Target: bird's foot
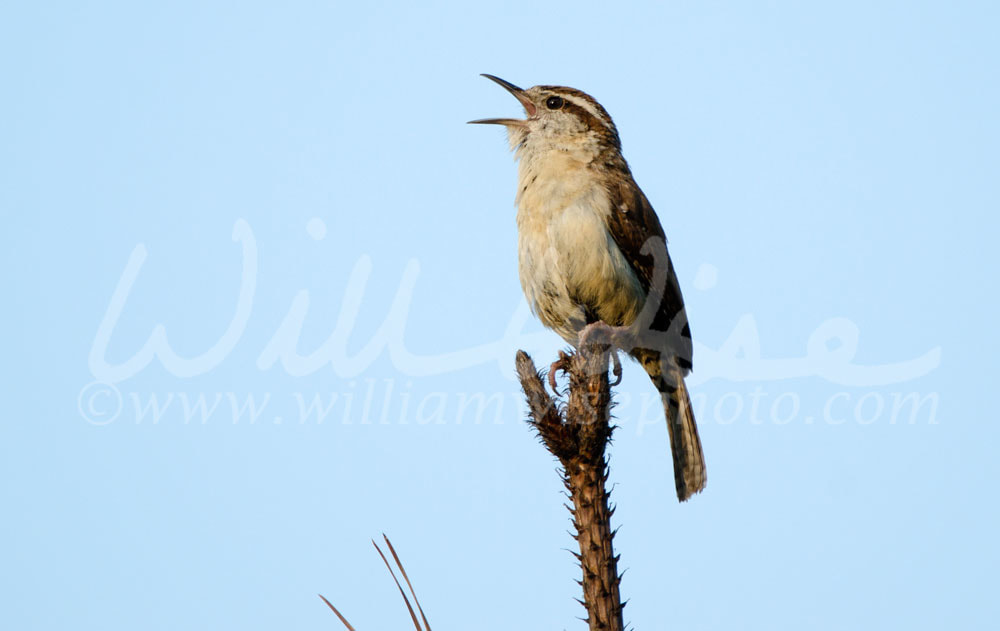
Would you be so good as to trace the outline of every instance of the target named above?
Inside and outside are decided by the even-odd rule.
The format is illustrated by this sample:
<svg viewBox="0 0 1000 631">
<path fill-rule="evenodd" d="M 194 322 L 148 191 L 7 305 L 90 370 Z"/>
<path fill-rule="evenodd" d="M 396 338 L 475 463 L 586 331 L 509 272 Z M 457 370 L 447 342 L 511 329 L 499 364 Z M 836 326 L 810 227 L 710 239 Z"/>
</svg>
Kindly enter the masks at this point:
<svg viewBox="0 0 1000 631">
<path fill-rule="evenodd" d="M 593 345 L 608 345 L 615 349 L 620 349 L 628 351 L 634 347 L 634 332 L 627 326 L 612 326 L 600 321 L 590 324 L 583 328 L 578 335 L 578 347 Z"/>
<path fill-rule="evenodd" d="M 569 370 L 570 366 L 570 355 L 561 350 L 559 350 L 559 359 L 558 359 L 550 365 L 550 368 L 548 374 L 548 382 L 554 394 L 558 394 L 556 380 L 556 374 L 559 370 L 565 372 Z"/>
<path fill-rule="evenodd" d="M 588 325 L 579 333 L 578 340 L 579 347 L 598 345 L 605 345 L 610 346 L 610 355 L 613 363 L 612 370 L 615 380 L 610 386 L 616 386 L 620 384 L 622 379 L 622 367 L 617 350 L 631 350 L 634 345 L 634 333 L 627 327 L 615 327 L 600 321 Z"/>
</svg>

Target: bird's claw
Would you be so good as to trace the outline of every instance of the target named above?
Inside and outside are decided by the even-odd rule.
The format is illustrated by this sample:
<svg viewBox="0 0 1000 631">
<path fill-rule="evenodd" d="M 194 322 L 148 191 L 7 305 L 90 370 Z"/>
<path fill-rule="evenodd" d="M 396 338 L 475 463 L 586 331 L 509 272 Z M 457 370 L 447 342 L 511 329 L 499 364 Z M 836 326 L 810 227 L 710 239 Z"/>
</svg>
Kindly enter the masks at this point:
<svg viewBox="0 0 1000 631">
<path fill-rule="evenodd" d="M 548 382 L 554 394 L 558 394 L 556 380 L 556 373 L 559 371 L 568 371 L 570 366 L 570 356 L 560 349 L 559 354 L 559 358 L 551 364 L 548 374 Z"/>
<path fill-rule="evenodd" d="M 616 349 L 613 347 L 610 354 L 613 362 L 612 374 L 615 376 L 615 380 L 609 385 L 612 387 L 618 386 L 622 380 L 622 366 Z"/>
</svg>

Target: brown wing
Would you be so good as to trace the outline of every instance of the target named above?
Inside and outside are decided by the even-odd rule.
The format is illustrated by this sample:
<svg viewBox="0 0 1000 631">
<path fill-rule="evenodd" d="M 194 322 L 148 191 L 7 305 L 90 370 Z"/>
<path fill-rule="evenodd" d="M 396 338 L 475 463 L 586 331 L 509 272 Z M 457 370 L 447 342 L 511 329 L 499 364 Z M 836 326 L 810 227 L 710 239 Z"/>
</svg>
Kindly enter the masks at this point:
<svg viewBox="0 0 1000 631">
<path fill-rule="evenodd" d="M 608 226 L 609 232 L 640 280 L 648 296 L 646 308 L 640 318 L 640 327 L 653 333 L 649 338 L 654 350 L 672 356 L 685 373 L 692 368 L 692 341 L 680 288 L 667 248 L 666 237 L 656 214 L 646 197 L 635 183 L 628 172 L 624 178 L 615 178 L 619 183 L 610 185 L 608 192 L 611 204 Z"/>
</svg>

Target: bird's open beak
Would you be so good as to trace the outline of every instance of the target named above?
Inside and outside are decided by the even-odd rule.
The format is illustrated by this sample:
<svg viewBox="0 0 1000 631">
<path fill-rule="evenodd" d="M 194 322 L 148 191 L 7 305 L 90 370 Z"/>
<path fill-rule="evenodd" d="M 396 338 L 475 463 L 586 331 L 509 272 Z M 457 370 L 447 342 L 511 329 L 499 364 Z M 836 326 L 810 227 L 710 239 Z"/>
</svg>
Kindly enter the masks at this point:
<svg viewBox="0 0 1000 631">
<path fill-rule="evenodd" d="M 536 108 L 523 89 L 513 84 L 498 77 L 488 74 L 481 74 L 485 77 L 495 82 L 503 87 L 515 97 L 523 106 L 528 117 L 533 117 L 536 113 Z M 469 121 L 469 124 L 489 124 L 512 125 L 520 126 L 525 125 L 526 121 L 521 119 L 499 118 L 491 118 Z"/>
</svg>

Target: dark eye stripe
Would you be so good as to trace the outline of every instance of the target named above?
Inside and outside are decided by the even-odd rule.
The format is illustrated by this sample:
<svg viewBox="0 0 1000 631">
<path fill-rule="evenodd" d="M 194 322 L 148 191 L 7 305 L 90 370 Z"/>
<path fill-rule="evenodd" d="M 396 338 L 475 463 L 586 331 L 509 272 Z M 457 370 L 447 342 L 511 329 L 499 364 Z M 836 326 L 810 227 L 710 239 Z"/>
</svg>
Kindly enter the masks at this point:
<svg viewBox="0 0 1000 631">
<path fill-rule="evenodd" d="M 563 86 L 541 85 L 537 89 L 550 94 L 561 94 L 561 104 L 558 109 L 576 116 L 591 130 L 599 131 L 609 143 L 620 150 L 620 141 L 616 127 L 607 111 L 591 96 L 579 90 Z M 548 99 L 545 105 L 548 106 Z"/>
<path fill-rule="evenodd" d="M 620 142 L 617 130 L 613 123 L 608 124 L 582 106 L 572 101 L 565 101 L 563 110 L 575 116 L 592 131 L 596 131 L 606 138 L 608 142 L 620 150 Z"/>
</svg>

